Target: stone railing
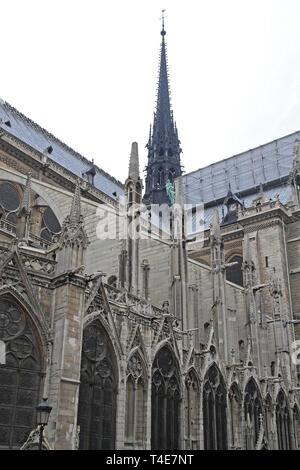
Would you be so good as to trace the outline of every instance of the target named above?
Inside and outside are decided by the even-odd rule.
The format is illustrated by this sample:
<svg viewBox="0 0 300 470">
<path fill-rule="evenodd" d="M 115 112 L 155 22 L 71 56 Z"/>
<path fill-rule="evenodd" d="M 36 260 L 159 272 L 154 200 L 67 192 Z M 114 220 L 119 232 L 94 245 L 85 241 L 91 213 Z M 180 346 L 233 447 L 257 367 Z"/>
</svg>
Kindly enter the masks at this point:
<svg viewBox="0 0 300 470">
<path fill-rule="evenodd" d="M 12 234 L 15 236 L 16 234 L 16 228 L 15 224 L 13 224 L 4 219 L 0 219 L 0 230 L 4 231 L 4 232 Z"/>
<path fill-rule="evenodd" d="M 30 238 L 29 236 L 31 242 L 38 244 L 41 248 L 46 249 L 48 249 L 52 243 L 52 242 L 49 241 L 37 236 L 30 233 Z"/>
<path fill-rule="evenodd" d="M 29 254 L 27 253 L 21 252 L 20 254 L 24 267 L 30 270 L 40 273 L 52 276 L 55 272 L 57 262 L 53 260 L 49 260 L 48 258 L 42 256 Z"/>
<path fill-rule="evenodd" d="M 138 297 L 123 290 L 117 288 L 108 284 L 104 284 L 104 286 L 108 300 L 108 301 L 130 307 L 132 311 L 145 316 L 155 316 L 159 317 L 163 315 L 164 311 L 161 309 L 152 305 L 144 299 Z"/>
<path fill-rule="evenodd" d="M 27 269 L 50 276 L 54 274 L 56 266 L 56 261 L 49 259 L 41 254 L 33 254 L 24 252 L 20 246 L 19 251 L 18 250 L 23 266 Z M 0 246 L 0 259 L 3 260 L 9 255 L 10 251 L 7 247 Z"/>
</svg>

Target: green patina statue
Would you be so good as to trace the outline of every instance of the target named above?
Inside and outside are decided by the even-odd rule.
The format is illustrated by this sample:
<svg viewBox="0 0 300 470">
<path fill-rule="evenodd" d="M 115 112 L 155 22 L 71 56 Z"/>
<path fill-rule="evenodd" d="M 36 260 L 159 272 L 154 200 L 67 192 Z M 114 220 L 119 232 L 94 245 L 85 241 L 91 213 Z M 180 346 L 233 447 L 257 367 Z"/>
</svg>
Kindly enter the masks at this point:
<svg viewBox="0 0 300 470">
<path fill-rule="evenodd" d="M 168 178 L 166 185 L 166 192 L 168 197 L 171 204 L 172 205 L 174 205 L 175 201 L 175 188 L 173 184 L 171 183 L 169 179 Z"/>
</svg>

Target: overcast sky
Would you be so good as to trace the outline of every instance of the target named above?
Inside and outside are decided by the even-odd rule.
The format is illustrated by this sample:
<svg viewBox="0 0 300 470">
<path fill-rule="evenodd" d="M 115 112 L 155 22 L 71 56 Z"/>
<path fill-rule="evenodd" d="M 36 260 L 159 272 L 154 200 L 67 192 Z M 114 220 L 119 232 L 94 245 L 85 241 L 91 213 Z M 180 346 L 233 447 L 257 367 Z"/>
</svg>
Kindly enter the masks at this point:
<svg viewBox="0 0 300 470">
<path fill-rule="evenodd" d="M 1 67 L 0 80 L 0 97 L 5 100 L 67 144 L 123 182 L 126 178 L 131 142 L 138 141 L 142 170 L 146 164 L 147 156 L 145 146 L 153 116 L 157 83 L 162 9 L 167 9 L 165 21 L 172 103 L 183 151 L 182 158 L 186 173 L 265 143 L 300 129 L 300 0 L 294 0 L 105 0 L 8 0 L 0 0 Z"/>
</svg>

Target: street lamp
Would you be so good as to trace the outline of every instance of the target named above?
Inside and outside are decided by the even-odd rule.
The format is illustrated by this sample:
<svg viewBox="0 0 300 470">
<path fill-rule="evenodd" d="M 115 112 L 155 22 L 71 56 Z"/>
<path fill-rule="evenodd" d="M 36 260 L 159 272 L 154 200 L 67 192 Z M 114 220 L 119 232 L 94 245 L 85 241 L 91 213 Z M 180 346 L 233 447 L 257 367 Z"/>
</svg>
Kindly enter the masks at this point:
<svg viewBox="0 0 300 470">
<path fill-rule="evenodd" d="M 39 444 L 39 450 L 43 450 L 42 449 L 43 431 L 45 426 L 47 425 L 52 408 L 47 402 L 47 398 L 43 398 L 43 401 L 36 407 L 37 413 L 37 423 L 40 427 Z"/>
</svg>

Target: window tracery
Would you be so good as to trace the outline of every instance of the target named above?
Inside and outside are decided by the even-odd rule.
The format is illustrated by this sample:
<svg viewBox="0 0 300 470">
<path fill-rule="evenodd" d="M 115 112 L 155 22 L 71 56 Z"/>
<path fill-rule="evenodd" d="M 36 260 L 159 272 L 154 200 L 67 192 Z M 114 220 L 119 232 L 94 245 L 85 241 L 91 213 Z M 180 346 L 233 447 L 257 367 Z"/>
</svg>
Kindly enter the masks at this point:
<svg viewBox="0 0 300 470">
<path fill-rule="evenodd" d="M 203 398 L 204 437 L 205 449 L 208 450 L 219 450 L 227 448 L 227 428 L 226 409 L 227 405 L 226 398 L 226 389 L 223 377 L 216 365 L 212 365 L 207 372 L 204 379 Z"/>
<path fill-rule="evenodd" d="M 290 420 L 290 416 L 288 404 L 285 393 L 281 389 L 277 396 L 276 405 L 276 422 L 277 428 L 278 444 L 279 450 L 291 450 L 291 437 Z"/>
<path fill-rule="evenodd" d="M 180 401 L 179 372 L 177 363 L 173 354 L 168 347 L 164 346 L 157 354 L 154 361 L 152 371 L 152 395 L 151 400 L 152 404 L 151 441 L 151 445 L 152 449 L 179 449 Z"/>
<path fill-rule="evenodd" d="M 258 440 L 260 428 L 260 419 L 263 415 L 262 399 L 257 385 L 254 379 L 250 379 L 246 386 L 244 398 L 244 416 L 246 424 L 247 431 L 246 442 L 246 449 L 255 449 L 256 444 Z"/>
<path fill-rule="evenodd" d="M 26 440 L 32 430 L 36 425 L 35 420 L 36 408 L 40 395 L 42 372 L 42 359 L 40 346 L 33 327 L 27 315 L 9 298 L 0 298 L 0 340 L 5 343 L 5 351 L 6 355 L 5 362 L 0 364 L 0 449 L 19 449 Z"/>
<path fill-rule="evenodd" d="M 113 449 L 115 445 L 115 426 L 116 404 L 117 380 L 116 366 L 112 346 L 108 337 L 100 323 L 97 321 L 90 324 L 84 329 L 81 368 L 81 380 L 79 396 L 78 423 L 80 427 L 79 444 L 79 449 Z"/>
</svg>

